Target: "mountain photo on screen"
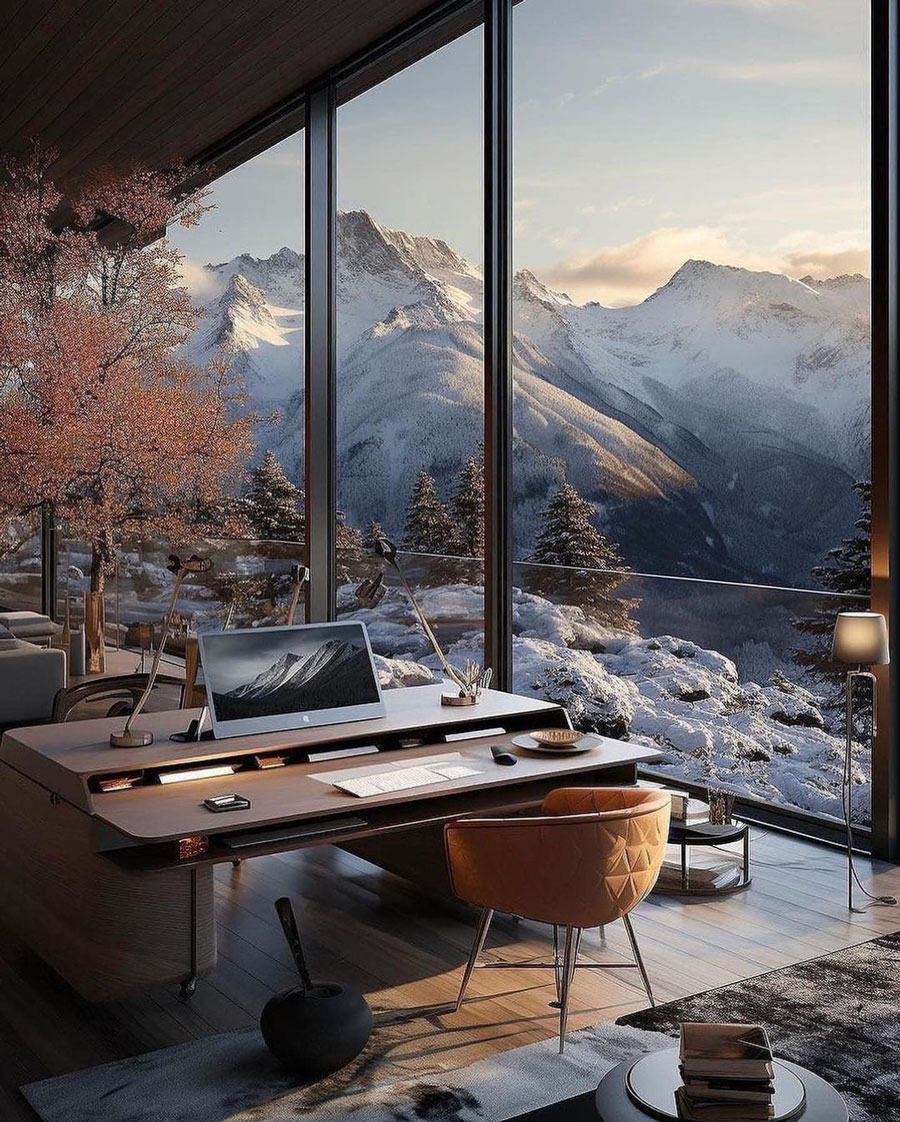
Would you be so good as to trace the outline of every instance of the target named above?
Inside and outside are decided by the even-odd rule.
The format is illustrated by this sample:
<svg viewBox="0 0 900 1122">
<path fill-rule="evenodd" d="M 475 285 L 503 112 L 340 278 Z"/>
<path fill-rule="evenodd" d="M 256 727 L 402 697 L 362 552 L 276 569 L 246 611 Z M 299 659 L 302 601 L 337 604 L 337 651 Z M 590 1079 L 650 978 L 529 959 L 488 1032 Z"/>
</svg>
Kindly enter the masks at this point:
<svg viewBox="0 0 900 1122">
<path fill-rule="evenodd" d="M 263 630 L 206 636 L 204 666 L 217 718 L 221 721 L 242 720 L 376 703 L 380 700 L 369 654 L 361 629 L 342 627 L 336 636 L 334 627 L 325 627 L 279 631 Z"/>
</svg>

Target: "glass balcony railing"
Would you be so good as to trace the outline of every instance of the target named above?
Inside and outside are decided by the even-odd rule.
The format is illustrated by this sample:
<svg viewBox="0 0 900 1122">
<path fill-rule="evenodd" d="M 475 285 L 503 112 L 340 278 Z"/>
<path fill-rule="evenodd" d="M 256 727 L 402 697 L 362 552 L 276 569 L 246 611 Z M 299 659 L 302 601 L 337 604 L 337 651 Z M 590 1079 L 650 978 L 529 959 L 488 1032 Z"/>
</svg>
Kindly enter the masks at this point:
<svg viewBox="0 0 900 1122">
<path fill-rule="evenodd" d="M 439 643 L 454 665 L 462 666 L 468 661 L 484 662 L 484 565 L 481 559 L 398 552 L 397 561 Z M 337 593 L 338 617 L 358 619 L 366 623 L 374 652 L 386 657 L 422 663 L 437 671 L 440 664 L 419 623 L 413 606 L 397 572 L 379 559 L 367 557 L 344 567 Z"/>
<path fill-rule="evenodd" d="M 186 636 L 226 626 L 242 627 L 284 624 L 292 597 L 294 565 L 305 564 L 306 546 L 298 542 L 206 539 L 179 548 L 184 556 L 194 552 L 212 559 L 211 571 L 186 580 L 174 612 L 174 626 L 166 647 L 170 656 L 183 653 Z M 106 634 L 109 645 L 139 649 L 155 644 L 160 624 L 169 608 L 173 577 L 166 568 L 171 547 L 168 543 L 126 541 L 118 548 L 112 571 L 107 575 L 105 593 Z M 83 620 L 83 593 L 89 586 L 91 552 L 89 544 L 63 537 L 58 548 L 58 590 L 57 619 L 64 620 L 67 611 L 73 627 Z M 301 588 L 296 620 L 305 619 L 305 586 Z"/>
<path fill-rule="evenodd" d="M 662 756 L 652 773 L 668 782 L 723 786 L 745 797 L 836 819 L 840 814 L 840 785 L 844 750 L 843 671 L 829 659 L 831 629 L 837 611 L 867 608 L 867 600 L 807 590 L 595 570 L 572 570 L 522 562 L 514 566 L 514 687 L 519 693 L 551 699 L 567 706 L 577 726 L 657 748 Z M 176 626 L 168 647 L 171 657 L 182 653 L 187 635 L 224 626 L 262 626 L 283 623 L 289 608 L 293 566 L 305 563 L 305 547 L 297 543 L 218 540 L 194 543 L 194 549 L 213 558 L 213 570 L 186 583 L 176 609 Z M 366 622 L 375 654 L 406 664 L 392 673 L 392 685 L 422 682 L 416 663 L 438 673 L 440 668 L 397 572 L 378 558 L 338 559 L 337 617 Z M 399 563 L 444 652 L 457 666 L 484 659 L 484 566 L 480 559 L 399 553 Z M 134 649 L 147 648 L 147 625 L 155 637 L 168 605 L 172 577 L 166 570 L 168 546 L 126 542 L 106 589 L 107 641 Z M 870 700 L 860 695 L 854 732 L 852 803 L 854 820 L 867 825 L 871 813 Z M 91 552 L 85 544 L 63 538 L 59 554 L 59 619 L 68 595 L 72 625 L 79 623 Z M 305 618 L 302 595 L 297 619 Z"/>
<path fill-rule="evenodd" d="M 0 610 L 41 612 L 42 595 L 40 523 L 36 515 L 26 519 L 16 519 L 4 525 L 0 537 Z"/>
</svg>

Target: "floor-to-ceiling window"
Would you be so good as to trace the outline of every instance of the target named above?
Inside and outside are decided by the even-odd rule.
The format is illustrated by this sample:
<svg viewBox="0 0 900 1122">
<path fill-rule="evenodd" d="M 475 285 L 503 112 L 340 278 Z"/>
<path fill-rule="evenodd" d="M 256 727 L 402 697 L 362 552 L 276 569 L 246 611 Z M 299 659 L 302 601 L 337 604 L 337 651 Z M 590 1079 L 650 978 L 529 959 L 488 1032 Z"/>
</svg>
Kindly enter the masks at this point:
<svg viewBox="0 0 900 1122">
<path fill-rule="evenodd" d="M 482 658 L 484 514 L 483 432 L 482 125 L 482 32 L 476 28 L 337 109 L 338 200 L 337 247 L 338 613 L 365 620 L 377 653 L 436 664 L 396 572 L 372 555 L 373 540 L 383 535 L 399 548 L 398 561 L 444 647 L 458 663 Z"/>
<path fill-rule="evenodd" d="M 837 814 L 843 731 L 839 674 L 828 658 L 834 613 L 868 604 L 870 461 L 869 5 L 855 0 L 824 0 L 820 5 L 684 0 L 524 0 L 514 6 L 514 688 L 565 702 L 577 724 L 660 747 L 664 777 L 715 785 L 812 813 Z M 336 89 L 337 237 L 337 611 L 366 620 L 378 653 L 436 665 L 395 572 L 372 555 L 376 537 L 394 541 L 404 571 L 454 662 L 483 657 L 483 32 L 476 28 L 348 100 Z M 222 359 L 244 393 L 237 414 L 255 413 L 253 449 L 221 515 L 221 535 L 200 543 L 216 560 L 215 574 L 183 603 L 185 628 L 280 621 L 289 595 L 291 565 L 304 558 L 302 139 L 294 135 L 213 183 L 213 210 L 196 229 L 173 232 L 188 284 L 205 314 L 186 350 L 195 360 Z M 115 635 L 162 614 L 166 541 L 123 543 L 108 585 Z M 36 539 L 0 558 L 0 588 L 11 603 L 39 591 Z M 871 805 L 866 704 L 862 705 L 854 765 L 854 814 L 865 822 Z M 89 558 L 61 529 L 59 596 L 81 592 Z"/>
<path fill-rule="evenodd" d="M 829 660 L 834 614 L 868 604 L 870 440 L 869 95 L 868 4 L 850 0 L 805 4 L 700 3 L 695 0 L 525 0 L 515 7 L 515 504 L 516 688 L 566 702 L 577 722 L 660 747 L 664 774 L 826 814 L 838 815 L 843 724 L 840 673 Z M 854 814 L 866 821 L 870 806 L 868 742 L 863 729 L 854 766 Z"/>
</svg>

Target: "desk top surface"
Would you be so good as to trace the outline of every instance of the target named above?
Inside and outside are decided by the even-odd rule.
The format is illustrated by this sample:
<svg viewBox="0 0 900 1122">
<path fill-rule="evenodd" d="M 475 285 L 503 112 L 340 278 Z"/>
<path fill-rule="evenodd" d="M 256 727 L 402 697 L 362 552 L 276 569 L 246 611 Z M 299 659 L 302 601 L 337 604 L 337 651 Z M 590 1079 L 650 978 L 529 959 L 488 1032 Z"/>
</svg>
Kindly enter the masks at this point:
<svg viewBox="0 0 900 1122">
<path fill-rule="evenodd" d="M 199 709 L 140 714 L 135 726 L 153 731 L 155 742 L 147 747 L 116 749 L 109 746 L 109 734 L 123 730 L 126 718 L 102 718 L 25 727 L 4 733 L 0 750 L 0 759 L 28 775 L 34 775 L 26 764 L 47 761 L 79 778 L 166 766 L 293 748 L 315 751 L 337 746 L 340 741 L 370 740 L 374 743 L 389 734 L 415 734 L 427 729 L 441 730 L 454 726 L 485 726 L 515 715 L 548 713 L 561 707 L 543 700 L 492 690 L 484 691 L 481 703 L 470 708 L 442 706 L 439 699 L 446 686 L 423 686 L 384 691 L 385 717 L 267 733 L 183 743 L 170 741 L 170 734 L 185 730 L 192 718 L 199 716 Z"/>
<path fill-rule="evenodd" d="M 122 729 L 123 717 L 17 729 L 3 736 L 0 760 L 138 843 L 157 843 L 195 834 L 217 834 L 298 820 L 364 813 L 366 808 L 426 800 L 498 786 L 569 775 L 658 759 L 660 753 L 646 747 L 600 737 L 590 752 L 559 756 L 538 755 L 511 746 L 513 732 L 495 733 L 456 743 L 444 743 L 442 731 L 502 727 L 505 719 L 554 715 L 559 724 L 559 705 L 491 690 L 472 710 L 440 706 L 440 687 L 421 687 L 385 692 L 386 717 L 323 727 L 186 744 L 168 741 L 170 733 L 183 730 L 196 710 L 149 714 L 138 723 L 153 730 L 157 741 L 144 749 L 110 749 L 108 733 Z M 182 764 L 191 766 L 286 748 L 340 748 L 340 741 L 377 743 L 380 737 L 428 733 L 422 746 L 382 750 L 376 755 L 295 764 L 274 770 L 241 770 L 238 774 L 162 786 L 157 784 L 103 793 L 89 793 L 88 778 Z M 353 769 L 362 775 L 414 764 L 428 757 L 457 754 L 463 758 L 451 761 L 473 769 L 475 774 L 360 799 L 314 777 L 323 773 Z M 246 810 L 214 814 L 201 805 L 206 797 L 234 792 L 248 797 L 252 805 Z M 489 745 L 502 743 L 518 756 L 517 766 L 507 768 L 493 763 Z"/>
<path fill-rule="evenodd" d="M 645 747 L 599 737 L 597 747 L 579 754 L 556 756 L 537 755 L 511 745 L 511 735 L 494 735 L 463 743 L 383 752 L 377 756 L 296 765 L 275 772 L 250 771 L 223 778 L 201 779 L 171 786 L 136 788 L 93 797 L 94 814 L 128 838 L 145 843 L 173 840 L 191 834 L 215 834 L 301 820 L 352 814 L 365 818 L 367 809 L 429 800 L 504 785 L 558 777 L 564 782 L 566 777 L 626 764 L 649 762 L 659 758 L 659 752 Z M 474 770 L 476 774 L 418 787 L 360 798 L 338 789 L 314 776 L 340 771 L 362 775 L 396 770 L 440 755 L 453 757 L 446 762 Z M 202 806 L 204 798 L 234 792 L 250 799 L 250 809 L 216 814 Z M 489 745 L 500 743 L 519 758 L 515 767 L 494 764 Z"/>
</svg>

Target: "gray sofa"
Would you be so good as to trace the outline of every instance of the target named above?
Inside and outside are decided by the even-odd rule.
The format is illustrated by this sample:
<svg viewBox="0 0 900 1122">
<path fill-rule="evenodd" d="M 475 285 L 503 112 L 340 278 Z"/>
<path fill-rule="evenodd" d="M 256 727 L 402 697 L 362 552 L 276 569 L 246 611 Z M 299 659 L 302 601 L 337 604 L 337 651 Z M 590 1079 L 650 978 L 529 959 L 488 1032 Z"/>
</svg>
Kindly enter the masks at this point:
<svg viewBox="0 0 900 1122">
<path fill-rule="evenodd" d="M 0 624 L 0 729 L 43 722 L 49 720 L 56 692 L 66 686 L 66 657 L 62 650 L 42 648 L 15 637 Z"/>
</svg>

